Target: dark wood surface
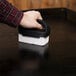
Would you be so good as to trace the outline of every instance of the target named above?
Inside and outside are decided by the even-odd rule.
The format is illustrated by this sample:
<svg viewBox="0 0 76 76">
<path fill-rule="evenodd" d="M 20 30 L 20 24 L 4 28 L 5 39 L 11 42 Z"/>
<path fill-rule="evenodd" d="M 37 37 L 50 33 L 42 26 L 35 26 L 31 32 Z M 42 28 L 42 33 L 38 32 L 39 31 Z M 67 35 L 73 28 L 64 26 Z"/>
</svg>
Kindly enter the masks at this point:
<svg viewBox="0 0 76 76">
<path fill-rule="evenodd" d="M 43 56 L 40 56 L 32 52 L 32 51 L 28 53 L 26 52 L 21 55 L 23 55 L 21 59 L 20 57 L 20 63 L 19 61 L 17 65 L 15 65 L 15 68 L 12 69 L 12 71 L 10 70 L 7 74 L 7 76 L 26 76 L 24 75 L 29 76 L 45 76 L 49 75 L 48 76 L 53 75 L 60 76 L 58 75 L 62 76 L 63 75 L 68 76 L 66 75 L 70 74 L 70 76 L 73 76 L 74 72 L 75 74 L 76 68 L 76 24 L 73 23 L 63 19 L 53 19 L 49 18 L 47 19 L 46 20 L 47 24 L 49 25 L 51 29 L 50 38 L 49 46 L 46 52 Z M 4 24 L 0 24 L 1 25 L 0 28 L 0 55 L 2 59 L 2 57 L 7 58 L 5 57 L 11 58 L 12 56 L 12 58 L 16 56 L 16 55 L 19 51 L 17 50 L 16 52 L 17 42 L 18 44 L 17 39 L 17 29 L 13 28 L 10 27 Z M 5 75 L 6 76 L 6 73 L 5 72 L 8 72 L 4 70 L 3 75 L 5 73 Z M 8 67 L 12 68 L 12 66 L 10 66 Z M 27 51 L 26 49 L 25 51 Z M 7 70 L 7 68 L 5 69 Z M 14 67 L 14 64 L 13 66 Z"/>
<path fill-rule="evenodd" d="M 5 59 L 3 60 L 10 58 L 14 58 L 17 52 L 17 45 L 18 47 L 17 42 L 18 44 L 17 39 L 17 28 L 12 27 L 2 23 L 0 23 L 0 60 Z"/>
</svg>

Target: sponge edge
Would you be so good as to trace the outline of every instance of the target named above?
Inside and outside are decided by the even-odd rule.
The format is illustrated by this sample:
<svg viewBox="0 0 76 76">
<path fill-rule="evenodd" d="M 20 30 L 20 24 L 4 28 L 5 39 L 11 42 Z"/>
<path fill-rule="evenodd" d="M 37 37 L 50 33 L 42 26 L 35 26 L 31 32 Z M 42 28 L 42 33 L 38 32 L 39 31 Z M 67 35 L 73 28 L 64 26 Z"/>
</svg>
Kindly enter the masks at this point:
<svg viewBox="0 0 76 76">
<path fill-rule="evenodd" d="M 31 44 L 43 46 L 47 44 L 49 41 L 49 37 L 50 36 L 37 38 L 33 37 L 24 36 L 20 34 L 18 36 L 18 41 L 21 42 Z"/>
</svg>

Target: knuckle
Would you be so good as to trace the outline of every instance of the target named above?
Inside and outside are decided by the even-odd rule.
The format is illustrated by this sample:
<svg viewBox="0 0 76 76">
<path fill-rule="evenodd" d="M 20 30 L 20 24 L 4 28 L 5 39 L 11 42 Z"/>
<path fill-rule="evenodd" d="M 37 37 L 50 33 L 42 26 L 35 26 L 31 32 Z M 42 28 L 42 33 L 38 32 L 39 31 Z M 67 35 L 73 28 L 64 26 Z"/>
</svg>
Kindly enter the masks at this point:
<svg viewBox="0 0 76 76">
<path fill-rule="evenodd" d="M 35 12 L 40 15 L 40 12 L 38 11 Z"/>
</svg>

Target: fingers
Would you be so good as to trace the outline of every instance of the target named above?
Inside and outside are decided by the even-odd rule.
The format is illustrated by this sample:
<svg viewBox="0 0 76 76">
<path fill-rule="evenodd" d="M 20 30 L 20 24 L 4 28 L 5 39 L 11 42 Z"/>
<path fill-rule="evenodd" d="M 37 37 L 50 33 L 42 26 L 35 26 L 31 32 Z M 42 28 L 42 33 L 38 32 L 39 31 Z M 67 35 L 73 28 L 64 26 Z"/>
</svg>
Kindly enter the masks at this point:
<svg viewBox="0 0 76 76">
<path fill-rule="evenodd" d="M 39 24 L 36 20 L 35 22 L 36 26 L 35 27 L 39 29 L 42 29 L 43 28 L 41 24 Z M 41 16 L 40 12 L 36 11 L 37 15 L 37 19 L 43 20 L 42 16 Z"/>
<path fill-rule="evenodd" d="M 42 29 L 43 28 L 41 24 L 39 24 L 36 20 L 35 23 L 35 28 Z"/>
<path fill-rule="evenodd" d="M 43 20 L 41 19 L 43 19 L 40 13 L 41 12 L 36 11 L 37 15 L 37 19 Z"/>
</svg>

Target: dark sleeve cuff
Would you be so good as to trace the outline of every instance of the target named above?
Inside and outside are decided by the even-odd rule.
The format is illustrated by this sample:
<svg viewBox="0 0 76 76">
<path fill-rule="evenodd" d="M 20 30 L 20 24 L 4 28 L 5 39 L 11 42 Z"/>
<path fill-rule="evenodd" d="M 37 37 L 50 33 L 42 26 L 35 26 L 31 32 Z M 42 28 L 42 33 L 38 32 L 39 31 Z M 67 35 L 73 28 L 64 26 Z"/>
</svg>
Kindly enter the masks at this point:
<svg viewBox="0 0 76 76">
<path fill-rule="evenodd" d="M 23 16 L 23 12 L 20 11 L 9 3 L 5 0 L 0 0 L 0 21 L 5 23 L 10 24 L 16 26 L 20 25 L 20 22 Z"/>
</svg>

